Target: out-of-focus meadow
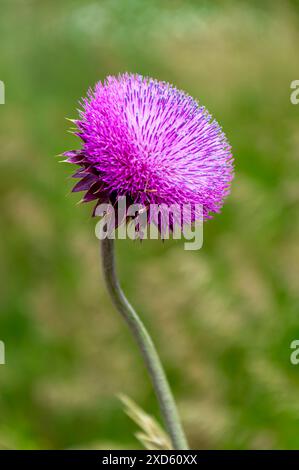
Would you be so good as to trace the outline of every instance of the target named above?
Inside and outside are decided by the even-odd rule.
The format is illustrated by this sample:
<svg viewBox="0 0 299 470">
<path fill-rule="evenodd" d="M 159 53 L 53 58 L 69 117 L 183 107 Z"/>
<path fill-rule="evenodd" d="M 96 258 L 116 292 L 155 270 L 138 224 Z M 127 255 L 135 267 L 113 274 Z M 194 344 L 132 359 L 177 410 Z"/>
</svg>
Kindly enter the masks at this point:
<svg viewBox="0 0 299 470">
<path fill-rule="evenodd" d="M 90 218 L 91 206 L 75 205 L 81 196 L 71 194 L 71 167 L 58 162 L 54 155 L 79 145 L 79 141 L 67 131 L 69 124 L 65 117 L 75 118 L 77 103 L 88 87 L 109 74 L 131 71 L 169 81 L 198 98 L 220 122 L 233 148 L 236 164 L 236 178 L 222 213 L 204 226 L 204 247 L 198 251 L 184 251 L 182 242 L 117 242 L 119 269 L 123 287 L 153 334 L 170 379 L 192 448 L 299 448 L 299 366 L 290 365 L 290 342 L 299 338 L 299 184 L 299 107 L 290 103 L 290 82 L 299 78 L 299 8 L 296 1 L 209 1 L 158 0 L 65 1 L 2 0 L 0 20 L 0 78 L 6 84 L 6 104 L 0 107 L 1 162 L 0 337 L 6 344 L 6 365 L 0 365 L 0 446 L 11 448 L 141 448 L 134 436 L 136 427 L 124 413 L 117 394 L 125 393 L 152 415 L 159 417 L 157 404 L 141 359 L 126 327 L 112 307 L 103 284 L 99 260 L 99 243 L 94 234 L 95 220 Z"/>
</svg>

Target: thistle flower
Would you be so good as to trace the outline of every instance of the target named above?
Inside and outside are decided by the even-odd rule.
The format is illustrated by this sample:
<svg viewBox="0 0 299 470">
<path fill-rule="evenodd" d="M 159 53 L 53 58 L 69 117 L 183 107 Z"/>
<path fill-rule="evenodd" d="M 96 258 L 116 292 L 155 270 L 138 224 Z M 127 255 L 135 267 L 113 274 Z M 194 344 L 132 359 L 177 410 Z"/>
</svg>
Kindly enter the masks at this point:
<svg viewBox="0 0 299 470">
<path fill-rule="evenodd" d="M 229 145 L 220 127 L 203 106 L 199 105 L 193 98 L 169 84 L 137 75 L 124 74 L 117 77 L 108 77 L 103 83 L 99 82 L 82 101 L 75 133 L 82 141 L 82 149 L 65 152 L 66 161 L 79 165 L 79 169 L 73 176 L 80 179 L 72 191 L 85 191 L 83 202 L 96 200 L 96 207 L 101 203 L 116 203 L 125 196 L 127 204 L 140 204 L 150 214 L 145 221 L 150 221 L 152 205 L 169 207 L 187 205 L 192 208 L 191 222 L 200 218 L 207 219 L 219 211 L 228 192 L 233 175 L 233 163 Z M 152 340 L 141 320 L 122 291 L 116 274 L 114 244 L 113 238 L 105 237 L 101 240 L 104 277 L 113 302 L 130 329 L 141 352 L 159 402 L 166 429 L 171 440 L 171 446 L 178 450 L 188 449 L 188 445 L 164 370 Z M 169 224 L 174 226 L 174 218 Z M 198 205 L 202 210 L 197 213 Z"/>
<path fill-rule="evenodd" d="M 81 180 L 74 186 L 73 191 L 86 191 L 82 202 L 96 200 L 97 204 L 109 201 L 114 204 L 120 196 L 125 196 L 130 203 L 141 204 L 147 208 L 150 204 L 166 205 L 179 204 L 202 205 L 203 219 L 209 218 L 221 209 L 225 197 L 228 193 L 233 174 L 233 162 L 229 144 L 219 125 L 211 116 L 208 111 L 190 96 L 171 85 L 154 79 L 126 73 L 117 77 L 110 76 L 103 83 L 98 82 L 93 90 L 89 90 L 87 96 L 81 103 L 82 108 L 79 112 L 80 119 L 73 121 L 78 129 L 74 132 L 82 141 L 82 148 L 64 153 L 67 162 L 74 163 L 81 167 L 73 176 Z M 195 211 L 192 219 L 198 218 Z"/>
</svg>

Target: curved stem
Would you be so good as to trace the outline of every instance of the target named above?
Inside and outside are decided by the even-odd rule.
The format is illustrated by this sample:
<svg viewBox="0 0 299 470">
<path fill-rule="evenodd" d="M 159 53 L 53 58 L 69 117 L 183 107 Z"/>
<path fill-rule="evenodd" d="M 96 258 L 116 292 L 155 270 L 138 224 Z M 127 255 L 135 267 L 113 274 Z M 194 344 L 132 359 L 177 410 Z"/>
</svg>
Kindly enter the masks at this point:
<svg viewBox="0 0 299 470">
<path fill-rule="evenodd" d="M 102 241 L 102 261 L 104 274 L 108 289 L 115 305 L 117 309 L 128 325 L 140 349 L 153 384 L 159 403 L 164 422 L 171 439 L 174 449 L 181 450 L 189 449 L 187 443 L 181 424 L 173 397 L 164 371 L 155 347 L 145 327 L 137 314 L 126 298 L 120 287 L 117 277 L 115 268 L 114 245 L 114 240 L 107 238 Z"/>
</svg>

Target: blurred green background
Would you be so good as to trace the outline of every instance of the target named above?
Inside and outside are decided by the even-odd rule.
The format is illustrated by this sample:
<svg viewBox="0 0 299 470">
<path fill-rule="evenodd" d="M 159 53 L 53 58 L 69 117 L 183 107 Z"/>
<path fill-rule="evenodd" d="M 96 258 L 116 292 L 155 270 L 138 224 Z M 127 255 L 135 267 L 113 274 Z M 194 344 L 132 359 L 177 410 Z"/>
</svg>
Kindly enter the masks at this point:
<svg viewBox="0 0 299 470">
<path fill-rule="evenodd" d="M 290 341 L 299 338 L 299 184 L 299 106 L 290 104 L 290 82 L 299 78 L 299 7 L 297 1 L 241 1 L 118 0 L 102 1 L 54 0 L 0 0 L 0 78 L 6 84 L 6 104 L 0 106 L 1 164 L 0 197 L 1 211 L 0 275 L 1 283 L 0 339 L 6 343 L 6 365 L 0 365 L 0 446 L 19 449 L 106 448 L 141 448 L 134 436 L 136 427 L 124 413 L 116 394 L 124 392 L 153 416 L 160 417 L 157 404 L 141 359 L 127 329 L 112 307 L 104 286 L 99 261 L 99 244 L 94 234 L 95 220 L 90 219 L 91 207 L 76 205 L 81 195 L 71 195 L 71 167 L 58 162 L 54 156 L 66 150 L 79 147 L 79 141 L 67 131 L 69 124 L 65 117 L 75 118 L 79 98 L 99 79 L 124 71 L 137 72 L 173 83 L 199 99 L 220 122 L 231 143 L 236 162 L 236 174 L 231 193 L 221 214 L 204 225 L 204 247 L 199 251 L 183 251 L 183 242 L 117 242 L 118 262 L 122 285 L 154 336 L 176 396 L 181 415 L 192 447 L 214 449 L 299 448 L 299 366 L 290 365 Z"/>
</svg>

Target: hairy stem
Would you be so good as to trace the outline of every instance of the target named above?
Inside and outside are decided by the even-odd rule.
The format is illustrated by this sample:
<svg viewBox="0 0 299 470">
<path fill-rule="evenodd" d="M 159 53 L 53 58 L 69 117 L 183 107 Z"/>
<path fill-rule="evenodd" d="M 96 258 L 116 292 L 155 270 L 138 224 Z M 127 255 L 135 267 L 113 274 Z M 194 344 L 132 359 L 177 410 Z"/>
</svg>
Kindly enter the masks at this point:
<svg viewBox="0 0 299 470">
<path fill-rule="evenodd" d="M 114 303 L 117 309 L 126 322 L 136 341 L 144 358 L 145 364 L 150 375 L 155 392 L 158 399 L 165 425 L 172 442 L 173 448 L 179 450 L 187 450 L 188 446 L 182 427 L 173 396 L 171 391 L 164 371 L 155 347 L 151 338 L 144 325 L 135 311 L 126 298 L 120 286 L 116 275 L 114 249 L 114 240 L 107 238 L 102 241 L 102 262 L 104 274 L 108 289 Z"/>
</svg>

